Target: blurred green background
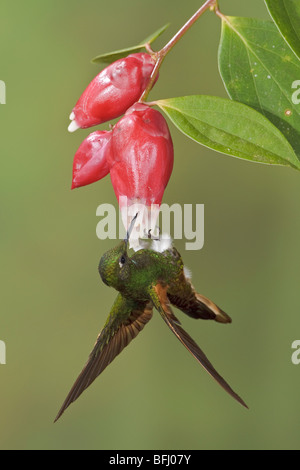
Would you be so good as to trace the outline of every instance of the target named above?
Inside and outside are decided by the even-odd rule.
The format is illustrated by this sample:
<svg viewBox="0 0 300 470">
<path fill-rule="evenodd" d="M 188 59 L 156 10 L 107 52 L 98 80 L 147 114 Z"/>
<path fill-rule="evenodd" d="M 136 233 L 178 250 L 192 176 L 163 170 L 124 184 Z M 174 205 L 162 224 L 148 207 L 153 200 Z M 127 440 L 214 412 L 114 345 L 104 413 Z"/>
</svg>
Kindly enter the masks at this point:
<svg viewBox="0 0 300 470">
<path fill-rule="evenodd" d="M 205 247 L 199 252 L 184 252 L 184 241 L 176 242 L 193 274 L 193 280 L 199 291 L 216 302 L 233 317 L 233 325 L 227 326 L 193 320 L 180 314 L 184 326 L 201 346 L 218 370 L 249 405 L 250 411 L 244 410 L 215 383 L 170 333 L 157 313 L 142 333 L 64 415 L 55 426 L 53 420 L 66 395 L 85 362 L 98 333 L 103 325 L 116 294 L 101 282 L 97 270 L 98 260 L 115 242 L 96 239 L 96 207 L 102 203 L 116 203 L 109 178 L 82 189 L 70 192 L 73 155 L 90 130 L 67 133 L 68 117 L 80 94 L 101 68 L 89 62 L 95 55 L 135 44 L 167 22 L 172 26 L 154 46 L 162 46 L 199 7 L 202 1 L 118 0 L 107 2 L 98 0 L 1 1 L 0 79 L 7 84 L 7 104 L 0 106 L 1 280 L 0 338 L 7 345 L 7 365 L 0 365 L 0 448 L 6 449 L 300 449 L 300 368 L 291 363 L 291 343 L 300 337 L 299 284 L 300 176 L 295 170 L 257 165 L 228 157 L 203 148 L 182 135 L 170 124 L 175 147 L 175 169 L 164 198 L 165 203 L 205 203 Z M 154 99 L 194 94 L 226 95 L 217 68 L 217 51 L 220 34 L 220 20 L 208 12 L 191 30 L 167 58 L 161 70 L 160 79 L 149 98 Z M 263 1 L 220 0 L 220 7 L 226 15 L 268 17 Z"/>
</svg>

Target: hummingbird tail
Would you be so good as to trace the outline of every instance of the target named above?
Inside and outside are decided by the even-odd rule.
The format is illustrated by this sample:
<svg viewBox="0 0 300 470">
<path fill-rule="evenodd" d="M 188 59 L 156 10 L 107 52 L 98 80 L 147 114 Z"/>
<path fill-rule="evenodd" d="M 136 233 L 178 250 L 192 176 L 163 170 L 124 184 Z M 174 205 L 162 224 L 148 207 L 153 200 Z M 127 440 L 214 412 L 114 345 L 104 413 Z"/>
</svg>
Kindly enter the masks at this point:
<svg viewBox="0 0 300 470">
<path fill-rule="evenodd" d="M 213 302 L 209 299 L 197 293 L 196 296 L 198 302 L 208 310 L 214 315 L 215 315 L 215 321 L 221 323 L 225 324 L 232 323 L 232 320 L 230 316 L 222 310 Z"/>
<path fill-rule="evenodd" d="M 169 288 L 167 293 L 170 303 L 187 315 L 195 319 L 214 320 L 219 323 L 227 324 L 232 322 L 231 318 L 213 302 L 209 299 L 197 293 L 191 283 L 184 278 L 182 282 Z"/>
<path fill-rule="evenodd" d="M 171 310 L 168 302 L 167 289 L 159 284 L 157 284 L 150 293 L 154 305 L 161 315 L 163 319 L 174 334 L 179 340 L 210 375 L 223 389 L 245 408 L 249 408 L 248 407 L 241 397 L 234 391 L 220 374 L 216 370 L 208 359 L 204 352 L 203 352 L 195 342 L 181 326 Z"/>
</svg>

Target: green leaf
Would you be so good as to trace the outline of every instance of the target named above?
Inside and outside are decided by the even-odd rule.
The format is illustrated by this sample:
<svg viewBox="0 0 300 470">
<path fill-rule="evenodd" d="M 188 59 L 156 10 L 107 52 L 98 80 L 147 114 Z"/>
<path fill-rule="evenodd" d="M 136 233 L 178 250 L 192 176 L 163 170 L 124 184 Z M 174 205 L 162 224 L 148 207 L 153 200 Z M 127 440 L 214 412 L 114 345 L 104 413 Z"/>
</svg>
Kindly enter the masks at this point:
<svg viewBox="0 0 300 470">
<path fill-rule="evenodd" d="M 300 4 L 299 0 L 265 0 L 269 12 L 277 26 L 283 37 L 298 57 L 300 59 Z"/>
<path fill-rule="evenodd" d="M 266 118 L 258 112 L 244 104 L 217 97 L 197 95 L 157 101 L 154 103 L 161 108 L 178 128 L 183 133 L 200 144 L 228 155 L 264 164 L 286 165 L 300 170 L 300 163 L 290 145 L 278 129 Z"/>
<path fill-rule="evenodd" d="M 138 53 L 145 49 L 145 44 L 152 44 L 171 24 L 166 24 L 158 30 L 151 35 L 145 39 L 138 45 L 108 53 L 102 54 L 92 59 L 92 63 L 96 63 L 97 64 L 101 63 L 105 64 L 109 64 L 119 59 L 127 56 L 134 53 Z"/>
<path fill-rule="evenodd" d="M 139 46 L 137 46 L 119 50 L 110 53 L 102 54 L 92 59 L 92 63 L 99 64 L 110 64 L 116 61 L 117 60 L 127 56 L 134 53 L 138 53 L 142 51 L 144 48 L 143 44 Z"/>
<path fill-rule="evenodd" d="M 273 22 L 249 18 L 224 17 L 222 23 L 222 34 L 219 52 L 219 67 L 221 75 L 228 93 L 231 98 L 253 107 L 268 118 L 285 136 L 295 150 L 296 154 L 300 157 L 300 107 L 299 90 L 294 90 L 300 86 L 300 62 L 284 40 Z"/>
<path fill-rule="evenodd" d="M 170 25 L 170 22 L 159 29 L 151 35 L 149 36 L 141 42 L 141 45 L 146 45 L 147 43 L 151 44 L 160 36 L 161 36 Z"/>
</svg>

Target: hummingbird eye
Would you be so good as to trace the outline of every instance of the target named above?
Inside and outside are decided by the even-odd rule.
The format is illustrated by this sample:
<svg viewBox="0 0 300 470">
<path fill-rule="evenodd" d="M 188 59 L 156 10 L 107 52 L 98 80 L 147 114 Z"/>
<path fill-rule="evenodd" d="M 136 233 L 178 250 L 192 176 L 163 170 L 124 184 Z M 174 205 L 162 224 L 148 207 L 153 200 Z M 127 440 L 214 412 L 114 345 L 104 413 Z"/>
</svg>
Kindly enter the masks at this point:
<svg viewBox="0 0 300 470">
<path fill-rule="evenodd" d="M 123 255 L 122 255 L 119 261 L 119 265 L 121 269 L 122 268 L 126 262 L 126 257 Z"/>
</svg>

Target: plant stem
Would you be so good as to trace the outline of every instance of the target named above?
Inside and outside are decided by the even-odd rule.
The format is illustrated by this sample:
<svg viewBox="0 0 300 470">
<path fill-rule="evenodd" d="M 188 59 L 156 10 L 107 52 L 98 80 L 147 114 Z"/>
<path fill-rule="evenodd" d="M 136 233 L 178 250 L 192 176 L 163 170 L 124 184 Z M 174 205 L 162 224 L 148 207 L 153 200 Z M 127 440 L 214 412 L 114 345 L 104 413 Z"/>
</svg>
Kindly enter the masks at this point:
<svg viewBox="0 0 300 470">
<path fill-rule="evenodd" d="M 215 10 L 217 8 L 218 10 L 218 0 L 207 0 L 199 9 L 175 35 L 160 51 L 153 54 L 154 58 L 156 59 L 156 63 L 152 73 L 148 84 L 139 101 L 144 103 L 155 82 L 160 68 L 166 56 L 198 19 L 205 12 L 209 9 Z"/>
<path fill-rule="evenodd" d="M 216 5 L 217 1 L 218 0 L 207 0 L 200 8 L 187 22 L 178 32 L 169 42 L 160 52 L 161 53 L 165 56 L 177 43 L 192 26 L 205 11 Z"/>
</svg>

